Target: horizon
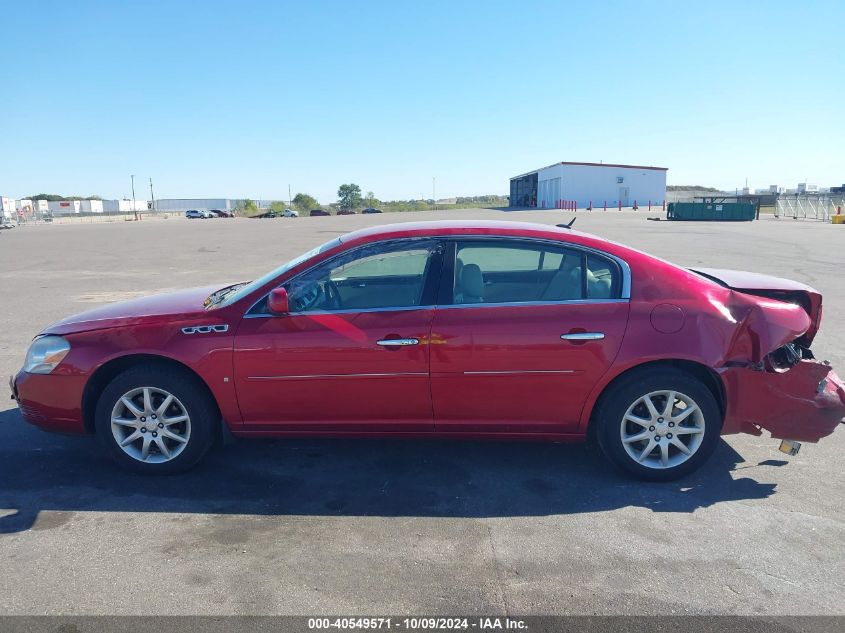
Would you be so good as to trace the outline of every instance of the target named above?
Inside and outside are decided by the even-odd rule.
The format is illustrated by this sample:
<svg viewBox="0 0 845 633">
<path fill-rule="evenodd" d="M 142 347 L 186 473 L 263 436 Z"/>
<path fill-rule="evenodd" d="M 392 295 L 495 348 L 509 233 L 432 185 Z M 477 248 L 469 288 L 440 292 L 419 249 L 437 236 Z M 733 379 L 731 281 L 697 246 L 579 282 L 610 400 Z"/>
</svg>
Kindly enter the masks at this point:
<svg viewBox="0 0 845 633">
<path fill-rule="evenodd" d="M 62 194 L 41 192 L 40 196 L 33 196 L 29 195 L 21 197 L 6 196 L 16 201 L 27 200 L 33 201 L 40 200 L 45 200 L 49 197 L 59 196 L 65 201 L 77 201 L 92 200 L 111 201 L 115 200 L 132 201 L 132 197 L 108 198 L 94 194 L 83 196 L 75 194 L 66 195 Z M 167 198 L 163 197 L 155 197 L 156 201 L 184 200 L 188 201 L 211 200 L 227 200 L 237 202 L 251 200 L 258 204 L 280 202 L 289 202 L 288 198 L 256 198 L 229 196 L 223 195 L 219 196 L 203 196 Z M 703 185 L 667 185 L 667 192 L 690 191 L 700 190 L 716 192 L 730 196 L 732 191 Z M 504 199 L 508 199 L 508 194 L 479 193 L 472 195 L 438 197 L 434 203 L 445 203 L 450 200 L 471 198 L 496 197 Z M 373 198 L 375 203 L 394 203 L 428 201 L 432 198 L 385 199 Z M 150 202 L 152 198 L 136 195 L 135 202 Z M 319 205 L 328 206 L 337 204 L 337 200 L 322 202 L 318 200 Z M 741 195 L 742 189 L 737 189 Z M 365 198 L 362 204 L 366 204 Z"/>
<path fill-rule="evenodd" d="M 215 197 L 285 200 L 301 191 L 326 204 L 335 200 L 338 185 L 352 182 L 384 201 L 508 194 L 509 178 L 552 163 L 574 161 L 668 166 L 667 184 L 712 187 L 725 191 L 773 185 L 793 188 L 801 181 L 824 187 L 841 185 L 845 179 L 837 149 L 845 140 L 841 117 L 845 88 L 838 79 L 845 56 L 832 45 L 845 18 L 845 5 L 828 0 L 798 6 L 787 2 L 710 3 L 616 2 L 574 7 L 551 2 L 492 2 L 481 13 L 476 5 L 433 2 L 423 7 L 374 2 L 359 7 L 332 0 L 303 6 L 259 3 L 238 7 L 219 1 L 122 6 L 100 0 L 70 3 L 6 4 L 0 11 L 7 33 L 0 82 L 13 87 L 0 102 L 0 194 L 18 199 L 34 192 L 131 200 L 130 175 L 135 174 L 136 199 L 147 199 L 152 177 L 156 199 Z M 795 24 L 812 25 L 795 36 Z"/>
</svg>

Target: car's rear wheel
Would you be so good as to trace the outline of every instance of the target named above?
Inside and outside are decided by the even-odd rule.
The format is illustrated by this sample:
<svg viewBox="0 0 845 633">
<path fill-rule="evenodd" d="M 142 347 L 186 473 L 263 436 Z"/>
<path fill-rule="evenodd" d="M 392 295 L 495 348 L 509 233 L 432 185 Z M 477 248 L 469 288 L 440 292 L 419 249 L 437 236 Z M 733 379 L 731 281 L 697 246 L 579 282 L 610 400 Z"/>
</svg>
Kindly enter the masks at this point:
<svg viewBox="0 0 845 633">
<path fill-rule="evenodd" d="M 708 387 L 690 374 L 670 368 L 656 368 L 636 372 L 612 385 L 602 398 L 596 413 L 597 437 L 604 454 L 617 466 L 639 478 L 656 481 L 669 481 L 685 475 L 697 469 L 709 458 L 719 439 L 722 423 L 722 417 L 715 398 Z"/>
<path fill-rule="evenodd" d="M 151 364 L 132 368 L 116 376 L 105 388 L 97 404 L 95 423 L 98 437 L 106 452 L 120 465 L 133 471 L 152 474 L 170 474 L 187 470 L 198 462 L 212 445 L 219 422 L 219 413 L 203 385 L 188 372 L 174 367 Z"/>
</svg>

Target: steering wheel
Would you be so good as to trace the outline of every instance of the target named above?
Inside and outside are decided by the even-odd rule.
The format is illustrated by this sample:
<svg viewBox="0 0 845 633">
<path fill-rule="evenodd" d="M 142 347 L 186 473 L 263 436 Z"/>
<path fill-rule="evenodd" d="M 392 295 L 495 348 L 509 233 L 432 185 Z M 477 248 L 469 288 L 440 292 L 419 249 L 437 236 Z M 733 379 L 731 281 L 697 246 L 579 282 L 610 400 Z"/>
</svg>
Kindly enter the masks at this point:
<svg viewBox="0 0 845 633">
<path fill-rule="evenodd" d="M 335 282 L 330 279 L 325 282 L 324 289 L 326 296 L 327 308 L 338 310 L 342 309 L 342 299 L 338 288 Z"/>
<path fill-rule="evenodd" d="M 290 299 L 291 312 L 304 312 L 308 311 L 318 303 L 323 293 L 322 289 L 319 284 L 313 283 L 313 284 L 288 287 Z"/>
</svg>

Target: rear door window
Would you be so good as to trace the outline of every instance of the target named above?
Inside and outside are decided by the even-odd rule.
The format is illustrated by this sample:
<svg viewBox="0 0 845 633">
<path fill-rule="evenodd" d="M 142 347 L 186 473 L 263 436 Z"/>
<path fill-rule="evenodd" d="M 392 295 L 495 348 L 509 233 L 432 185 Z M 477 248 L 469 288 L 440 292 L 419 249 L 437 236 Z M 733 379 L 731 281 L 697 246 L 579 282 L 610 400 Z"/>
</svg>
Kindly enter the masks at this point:
<svg viewBox="0 0 845 633">
<path fill-rule="evenodd" d="M 454 271 L 453 304 L 545 302 L 555 302 L 585 298 L 584 265 L 582 253 L 574 249 L 547 244 L 514 241 L 496 240 L 495 243 L 462 241 L 457 243 Z"/>
<path fill-rule="evenodd" d="M 454 304 L 491 304 L 537 302 L 557 302 L 587 299 L 591 300 L 616 299 L 621 296 L 622 276 L 620 266 L 611 258 L 599 254 L 547 243 L 516 240 L 467 241 L 456 241 L 452 300 Z"/>
</svg>

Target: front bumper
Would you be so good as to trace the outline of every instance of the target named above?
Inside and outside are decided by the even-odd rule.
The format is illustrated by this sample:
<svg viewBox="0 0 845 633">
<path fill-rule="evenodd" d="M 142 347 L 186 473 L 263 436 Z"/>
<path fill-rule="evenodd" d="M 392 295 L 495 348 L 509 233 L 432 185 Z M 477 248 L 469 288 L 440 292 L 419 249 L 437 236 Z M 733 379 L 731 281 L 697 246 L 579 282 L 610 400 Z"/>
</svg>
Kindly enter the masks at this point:
<svg viewBox="0 0 845 633">
<path fill-rule="evenodd" d="M 845 385 L 829 365 L 813 360 L 801 360 L 786 371 L 766 371 L 743 367 L 731 367 L 720 370 L 726 393 L 727 407 L 723 429 L 724 434 L 746 432 L 759 435 L 762 429 L 768 430 L 774 438 L 814 442 L 832 433 L 845 417 Z"/>
<path fill-rule="evenodd" d="M 85 433 L 81 404 L 85 381 L 84 377 L 52 374 L 31 374 L 21 371 L 9 381 L 13 399 L 15 399 L 25 421 L 45 430 L 62 433 Z"/>
</svg>

